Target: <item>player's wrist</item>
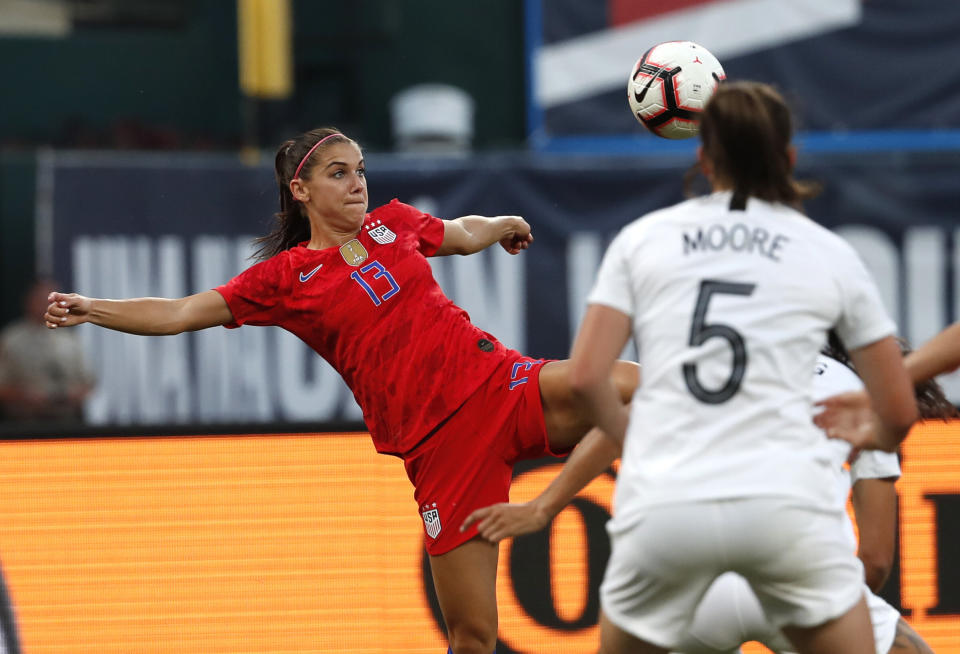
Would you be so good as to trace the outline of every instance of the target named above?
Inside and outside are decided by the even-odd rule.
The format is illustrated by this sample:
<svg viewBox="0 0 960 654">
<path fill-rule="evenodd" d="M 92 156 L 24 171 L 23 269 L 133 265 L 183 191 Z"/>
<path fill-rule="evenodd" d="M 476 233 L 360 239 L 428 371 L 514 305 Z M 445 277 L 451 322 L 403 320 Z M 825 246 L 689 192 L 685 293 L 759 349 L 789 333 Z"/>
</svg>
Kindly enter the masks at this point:
<svg viewBox="0 0 960 654">
<path fill-rule="evenodd" d="M 549 524 L 552 520 L 569 502 L 561 499 L 552 501 L 547 497 L 541 496 L 531 501 L 531 507 L 541 528 Z"/>
</svg>

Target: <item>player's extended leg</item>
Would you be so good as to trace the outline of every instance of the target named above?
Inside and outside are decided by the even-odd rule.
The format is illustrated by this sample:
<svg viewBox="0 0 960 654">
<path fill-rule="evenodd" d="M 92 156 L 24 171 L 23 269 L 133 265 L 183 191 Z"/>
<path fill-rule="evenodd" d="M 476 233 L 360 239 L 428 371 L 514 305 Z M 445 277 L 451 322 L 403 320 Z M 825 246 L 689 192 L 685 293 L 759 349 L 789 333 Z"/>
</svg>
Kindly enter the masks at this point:
<svg viewBox="0 0 960 654">
<path fill-rule="evenodd" d="M 600 621 L 600 646 L 597 654 L 668 654 L 669 650 L 655 646 L 635 637 L 618 627 L 601 614 Z"/>
<path fill-rule="evenodd" d="M 446 553 L 430 558 L 432 575 L 440 606 L 446 624 L 450 646 L 454 654 L 493 654 L 497 639 L 496 577 L 498 558 L 498 546 L 480 538 L 474 538 Z"/>
<path fill-rule="evenodd" d="M 554 451 L 561 452 L 572 449 L 593 426 L 575 408 L 568 380 L 569 360 L 563 360 L 546 363 L 539 375 L 539 385 L 547 433 L 551 447 Z M 611 377 L 624 404 L 628 404 L 640 380 L 640 368 L 637 363 L 626 361 L 616 361 Z"/>
<path fill-rule="evenodd" d="M 888 654 L 935 654 L 930 647 L 924 640 L 904 619 L 900 618 L 897 624 L 896 635 L 893 643 Z"/>
<path fill-rule="evenodd" d="M 869 612 L 865 599 L 861 599 L 854 607 L 841 616 L 816 627 L 783 627 L 782 630 L 794 645 L 798 654 L 834 654 L 838 652 L 849 654 L 875 654 L 875 646 Z"/>
</svg>

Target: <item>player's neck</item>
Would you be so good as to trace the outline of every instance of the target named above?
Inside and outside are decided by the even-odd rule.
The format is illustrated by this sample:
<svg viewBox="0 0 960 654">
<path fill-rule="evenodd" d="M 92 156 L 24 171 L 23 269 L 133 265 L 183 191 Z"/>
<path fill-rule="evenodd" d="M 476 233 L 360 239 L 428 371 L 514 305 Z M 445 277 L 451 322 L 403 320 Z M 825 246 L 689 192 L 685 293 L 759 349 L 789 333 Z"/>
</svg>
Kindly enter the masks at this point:
<svg viewBox="0 0 960 654">
<path fill-rule="evenodd" d="M 311 225 L 311 238 L 306 247 L 309 249 L 318 250 L 339 247 L 357 237 L 360 230 L 353 228 L 346 230 L 339 230 L 330 226 L 326 226 L 319 228 L 315 225 Z"/>
<path fill-rule="evenodd" d="M 720 177 L 713 176 L 709 178 L 712 193 L 727 191 L 732 191 L 734 188 L 733 182 Z"/>
</svg>

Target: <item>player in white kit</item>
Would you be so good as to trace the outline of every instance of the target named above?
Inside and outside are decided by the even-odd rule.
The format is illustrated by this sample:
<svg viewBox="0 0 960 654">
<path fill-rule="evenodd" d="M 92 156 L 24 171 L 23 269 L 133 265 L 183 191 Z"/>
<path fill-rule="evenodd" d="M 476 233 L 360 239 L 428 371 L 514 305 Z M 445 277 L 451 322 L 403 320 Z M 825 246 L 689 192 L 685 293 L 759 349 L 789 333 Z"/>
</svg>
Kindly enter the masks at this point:
<svg viewBox="0 0 960 654">
<path fill-rule="evenodd" d="M 861 553 L 865 546 L 882 553 L 878 567 L 882 569 L 864 590 L 873 628 L 877 654 L 932 654 L 930 647 L 901 617 L 893 607 L 872 592 L 881 586 L 892 562 L 896 505 L 896 494 L 891 483 L 901 475 L 897 454 L 880 451 L 864 451 L 855 456 L 848 469 L 842 467 L 850 455 L 850 446 L 842 441 L 830 441 L 833 450 L 836 475 L 836 500 L 839 506 L 845 506 L 851 487 L 857 488 L 861 501 L 858 506 L 858 494 L 854 496 L 858 524 L 867 539 L 878 539 L 881 543 L 861 542 Z M 678 648 L 684 654 L 737 654 L 742 643 L 756 640 L 779 654 L 793 650 L 782 633 L 770 624 L 745 579 L 733 573 L 725 573 L 714 582 L 697 609 L 692 628 Z M 842 348 L 833 348 L 830 356 L 822 355 L 818 358 L 814 380 L 814 399 L 818 400 L 846 392 L 860 391 L 863 386 L 856 374 L 846 365 L 847 356 Z M 936 382 L 917 384 L 916 391 L 920 415 L 924 420 L 947 419 L 956 415 L 956 411 Z M 852 525 L 847 522 L 845 535 L 851 550 L 857 547 Z M 869 525 L 872 520 L 883 524 L 879 529 Z"/>
<path fill-rule="evenodd" d="M 813 423 L 810 372 L 830 328 L 845 342 L 880 415 L 875 440 L 883 449 L 894 450 L 916 418 L 916 407 L 890 320 L 883 309 L 874 283 L 851 246 L 795 210 L 805 191 L 792 179 L 791 113 L 775 91 L 758 83 L 722 84 L 705 109 L 701 123 L 702 165 L 714 192 L 648 215 L 623 228 L 606 253 L 572 352 L 571 382 L 587 415 L 609 436 L 624 443 L 609 532 L 612 550 L 601 591 L 601 652 L 667 652 L 679 646 L 700 600 L 717 576 L 732 570 L 746 578 L 772 624 L 784 631 L 800 654 L 844 652 L 874 654 L 873 635 L 862 590 L 863 569 L 842 535 L 844 517 L 834 499 L 834 472 L 829 446 Z M 632 333 L 637 343 L 644 378 L 631 404 L 629 427 L 609 380 L 609 370 Z"/>
</svg>

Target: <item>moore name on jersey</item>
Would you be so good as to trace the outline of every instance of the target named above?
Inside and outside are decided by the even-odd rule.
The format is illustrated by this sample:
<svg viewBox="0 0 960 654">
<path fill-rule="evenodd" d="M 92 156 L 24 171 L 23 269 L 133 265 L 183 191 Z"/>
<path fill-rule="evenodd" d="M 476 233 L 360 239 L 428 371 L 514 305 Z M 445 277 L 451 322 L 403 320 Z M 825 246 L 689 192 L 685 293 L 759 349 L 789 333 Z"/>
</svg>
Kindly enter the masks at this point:
<svg viewBox="0 0 960 654">
<path fill-rule="evenodd" d="M 694 252 L 717 251 L 727 249 L 735 252 L 756 253 L 779 263 L 779 251 L 790 239 L 782 234 L 772 234 L 762 227 L 751 227 L 743 223 L 735 223 L 731 225 L 717 223 L 704 227 L 697 228 L 693 234 L 684 230 L 682 235 L 684 256 Z"/>
</svg>

